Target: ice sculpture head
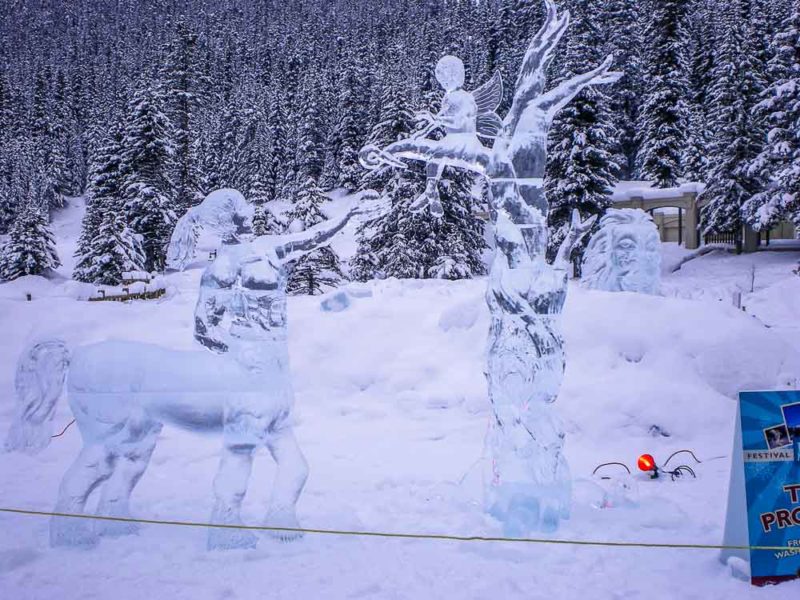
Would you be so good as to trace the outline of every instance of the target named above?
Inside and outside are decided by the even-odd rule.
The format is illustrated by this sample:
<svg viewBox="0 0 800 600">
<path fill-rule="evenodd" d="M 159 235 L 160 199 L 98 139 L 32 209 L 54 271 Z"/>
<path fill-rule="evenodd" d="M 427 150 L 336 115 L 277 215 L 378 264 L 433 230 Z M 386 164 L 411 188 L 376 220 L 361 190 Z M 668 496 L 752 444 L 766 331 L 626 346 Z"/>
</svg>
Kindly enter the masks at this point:
<svg viewBox="0 0 800 600">
<path fill-rule="evenodd" d="M 272 248 L 265 248 L 260 252 L 251 252 L 245 247 L 228 248 L 205 271 L 202 277 L 199 297 L 195 312 L 195 338 L 207 348 L 217 353 L 234 352 L 241 353 L 271 342 L 286 344 L 286 276 L 285 269 Z"/>
<path fill-rule="evenodd" d="M 435 68 L 435 75 L 437 80 L 444 89 L 448 92 L 453 91 L 462 87 L 465 80 L 465 70 L 463 62 L 458 58 L 451 55 L 447 55 L 440 59 Z"/>
<path fill-rule="evenodd" d="M 658 294 L 660 279 L 660 238 L 657 228 L 649 214 L 639 209 L 609 209 L 600 222 L 600 229 L 591 240 L 585 255 L 583 269 L 583 283 L 587 288 L 611 291 L 627 291 L 651 294 Z"/>
<path fill-rule="evenodd" d="M 235 189 L 221 189 L 212 192 L 198 205 L 190 209 L 177 222 L 167 249 L 167 266 L 172 269 L 183 270 L 193 261 L 199 248 L 206 251 L 218 251 L 223 244 L 237 244 L 242 241 L 240 235 L 251 232 L 254 207 Z"/>
</svg>

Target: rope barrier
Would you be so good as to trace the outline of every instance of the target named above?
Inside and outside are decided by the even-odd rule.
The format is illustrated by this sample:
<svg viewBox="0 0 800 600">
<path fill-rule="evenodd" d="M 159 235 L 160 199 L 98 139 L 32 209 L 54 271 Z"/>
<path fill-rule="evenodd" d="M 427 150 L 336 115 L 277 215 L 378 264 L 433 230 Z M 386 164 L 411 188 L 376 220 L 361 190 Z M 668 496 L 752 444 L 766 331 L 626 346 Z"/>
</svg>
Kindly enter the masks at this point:
<svg viewBox="0 0 800 600">
<path fill-rule="evenodd" d="M 583 546 L 672 549 L 717 550 L 796 551 L 797 547 L 781 546 L 750 546 L 679 543 L 660 543 L 580 540 L 535 538 L 525 538 L 482 536 L 461 536 L 457 535 L 344 530 L 245 525 L 241 524 L 224 524 L 200 522 L 133 518 L 40 511 L 12 508 L 0 508 L 0 512 L 32 516 L 42 516 L 86 519 L 145 524 L 261 531 L 288 532 L 307 534 L 405 539 L 470 542 L 499 542 Z"/>
<path fill-rule="evenodd" d="M 66 432 L 76 421 L 76 419 L 72 419 L 63 429 L 60 433 L 51 436 L 52 439 L 57 438 L 63 436 Z"/>
</svg>

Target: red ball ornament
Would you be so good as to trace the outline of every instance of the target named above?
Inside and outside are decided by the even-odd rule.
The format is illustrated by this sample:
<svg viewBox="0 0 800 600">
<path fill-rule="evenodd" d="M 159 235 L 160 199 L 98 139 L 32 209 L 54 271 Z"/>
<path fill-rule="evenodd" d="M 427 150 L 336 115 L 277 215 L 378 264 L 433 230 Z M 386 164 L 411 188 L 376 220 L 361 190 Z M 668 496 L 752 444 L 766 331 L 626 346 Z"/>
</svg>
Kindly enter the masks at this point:
<svg viewBox="0 0 800 600">
<path fill-rule="evenodd" d="M 637 465 L 640 470 L 645 472 L 649 472 L 653 471 L 656 467 L 655 459 L 652 455 L 648 454 L 642 454 L 638 459 Z"/>
</svg>

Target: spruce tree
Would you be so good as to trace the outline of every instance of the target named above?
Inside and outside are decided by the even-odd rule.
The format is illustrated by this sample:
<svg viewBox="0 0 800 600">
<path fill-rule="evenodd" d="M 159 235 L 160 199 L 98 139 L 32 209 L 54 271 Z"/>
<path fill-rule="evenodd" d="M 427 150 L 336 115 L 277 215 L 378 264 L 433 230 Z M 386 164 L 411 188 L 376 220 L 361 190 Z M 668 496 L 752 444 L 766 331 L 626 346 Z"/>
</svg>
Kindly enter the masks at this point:
<svg viewBox="0 0 800 600">
<path fill-rule="evenodd" d="M 767 143 L 750 165 L 748 172 L 762 182 L 762 189 L 751 198 L 744 202 L 742 209 L 744 220 L 756 230 L 768 230 L 784 219 L 790 220 L 800 229 L 800 6 L 784 22 L 782 29 L 775 37 L 773 47 L 774 55 L 769 65 L 769 72 L 772 82 L 763 94 L 757 109 L 768 125 Z"/>
<path fill-rule="evenodd" d="M 714 62 L 715 35 L 713 17 L 713 0 L 695 0 L 693 13 L 688 17 L 685 28 L 686 34 L 685 60 L 688 84 L 687 89 L 687 103 L 688 111 L 686 140 L 681 159 L 683 175 L 687 180 L 703 182 L 707 180 L 709 146 L 712 136 L 710 124 L 711 115 L 708 109 L 708 98 L 712 82 L 712 70 Z"/>
<path fill-rule="evenodd" d="M 137 88 L 129 105 L 123 140 L 121 167 L 124 177 L 123 191 L 128 222 L 134 233 L 141 235 L 145 259 L 145 269 L 151 271 L 163 269 L 166 256 L 166 249 L 176 217 L 172 209 L 174 203 L 172 198 L 173 188 L 170 175 L 173 146 L 169 120 L 163 111 L 163 99 L 156 86 L 144 81 Z"/>
<path fill-rule="evenodd" d="M 387 277 L 463 279 L 482 274 L 486 271 L 481 261 L 481 253 L 485 246 L 483 235 L 483 222 L 474 214 L 472 192 L 473 176 L 451 168 L 444 169 L 438 189 L 444 213 L 440 219 L 433 218 L 427 209 L 411 212 L 411 204 L 425 189 L 427 181 L 424 164 L 414 161 L 405 169 L 380 169 L 371 173 L 365 180 L 365 184 L 388 197 L 391 207 L 388 213 L 362 227 L 359 232 L 359 246 L 351 265 L 351 275 L 358 280 Z M 380 121 L 373 127 L 369 137 L 370 143 L 384 145 L 407 137 L 415 130 L 413 116 L 409 110 L 404 90 L 400 81 L 389 81 L 383 92 Z M 436 100 L 437 95 L 430 80 L 429 87 L 423 90 L 423 106 L 429 108 Z"/>
<path fill-rule="evenodd" d="M 291 270 L 287 285 L 289 292 L 295 294 L 317 294 L 322 286 L 334 286 L 343 276 L 338 256 L 331 248 L 323 247 L 304 255 Z M 309 176 L 297 191 L 293 208 L 286 216 L 290 231 L 302 231 L 324 221 L 326 217 L 321 210 L 321 206 L 327 199 L 323 194 L 314 177 Z"/>
<path fill-rule="evenodd" d="M 268 141 L 267 161 L 262 166 L 262 179 L 266 193 L 270 200 L 286 198 L 282 193 L 285 189 L 287 180 L 292 179 L 288 174 L 287 164 L 289 160 L 289 151 L 286 127 L 286 115 L 281 103 L 283 98 L 277 91 L 273 91 L 269 96 L 267 119 L 270 134 Z"/>
<path fill-rule="evenodd" d="M 295 185 L 299 187 L 306 186 L 309 179 L 313 179 L 318 186 L 322 174 L 324 162 L 323 123 L 319 99 L 321 95 L 320 84 L 316 78 L 309 75 L 306 80 L 299 111 L 299 115 L 296 163 L 296 176 Z"/>
<path fill-rule="evenodd" d="M 407 136 L 414 128 L 414 115 L 411 110 L 404 86 L 399 82 L 397 74 L 393 73 L 385 79 L 382 89 L 379 114 L 376 124 L 372 127 L 368 137 L 369 144 L 382 148 Z M 382 189 L 387 185 L 393 174 L 393 169 L 387 166 L 383 166 L 375 170 L 365 172 L 361 183 L 364 188 Z"/>
<path fill-rule="evenodd" d="M 659 0 L 648 4 L 648 19 L 644 34 L 645 43 L 644 66 L 646 86 L 640 120 L 641 142 L 638 159 L 640 178 L 654 182 L 657 187 L 671 187 L 677 185 L 681 172 L 680 158 L 685 144 L 688 114 L 685 101 L 686 93 L 686 80 L 683 61 L 684 23 L 687 12 L 688 0 Z"/>
<path fill-rule="evenodd" d="M 256 204 L 252 221 L 252 230 L 254 235 L 258 236 L 279 234 L 281 231 L 281 226 L 279 222 L 273 214 L 267 207 L 260 204 Z"/>
<path fill-rule="evenodd" d="M 291 229 L 301 231 L 313 226 L 325 220 L 321 207 L 327 199 L 313 177 L 308 176 L 296 193 L 293 207 L 287 215 L 288 222 Z"/>
<path fill-rule="evenodd" d="M 608 116 L 616 133 L 617 145 L 615 162 L 619 165 L 619 177 L 626 180 L 631 179 L 635 171 L 635 163 L 639 145 L 639 137 L 637 125 L 642 93 L 644 88 L 642 78 L 642 53 L 643 39 L 640 25 L 643 11 L 638 0 L 608 0 L 597 6 L 596 2 L 587 4 L 599 15 L 600 22 L 595 26 L 599 31 L 601 37 L 595 42 L 601 46 L 601 52 L 596 55 L 599 60 L 610 54 L 614 56 L 614 69 L 623 73 L 623 77 L 612 85 L 602 88 L 602 92 L 608 99 Z M 590 12 L 589 19 L 594 18 Z"/>
<path fill-rule="evenodd" d="M 73 275 L 76 280 L 106 285 L 117 285 L 121 283 L 123 272 L 143 270 L 145 261 L 140 239 L 128 227 L 123 194 L 124 178 L 121 170 L 122 132 L 120 128 L 114 128 L 106 142 L 98 151 L 90 187 L 90 197 L 82 225 L 82 231 L 76 254 L 79 259 Z"/>
<path fill-rule="evenodd" d="M 57 254 L 54 237 L 49 228 L 46 203 L 47 180 L 39 174 L 28 181 L 24 189 L 24 196 L 20 203 L 20 208 L 9 232 L 9 238 L 0 252 L 0 279 L 13 280 L 23 276 L 43 274 L 60 266 L 60 261 Z"/>
<path fill-rule="evenodd" d="M 723 13 L 721 40 L 715 60 L 710 98 L 711 108 L 714 115 L 714 137 L 711 147 L 708 184 L 701 197 L 708 202 L 703 210 L 703 229 L 706 234 L 715 234 L 728 232 L 740 232 L 743 224 L 741 212 L 743 204 L 757 192 L 762 184 L 757 175 L 748 169 L 748 165 L 759 152 L 762 141 L 759 134 L 760 128 L 758 121 L 754 119 L 752 107 L 760 84 L 754 77 L 756 70 L 744 36 L 746 29 L 741 17 L 738 3 L 730 3 Z"/>
<path fill-rule="evenodd" d="M 165 112 L 171 120 L 174 139 L 174 171 L 173 176 L 174 186 L 175 212 L 180 215 L 203 199 L 200 193 L 200 161 L 197 155 L 198 117 L 204 106 L 210 81 L 203 75 L 199 61 L 199 57 L 202 52 L 199 35 L 193 31 L 184 18 L 180 19 L 177 24 L 174 40 L 167 48 L 167 55 L 160 74 L 165 103 Z"/>
<path fill-rule="evenodd" d="M 353 191 L 357 189 L 364 175 L 364 170 L 358 162 L 358 153 L 364 143 L 364 127 L 367 116 L 364 105 L 366 99 L 362 81 L 366 76 L 354 56 L 346 65 L 337 106 L 339 118 L 333 129 L 330 151 L 334 165 L 334 185 Z"/>
<path fill-rule="evenodd" d="M 329 247 L 325 246 L 304 255 L 292 266 L 290 275 L 287 285 L 287 292 L 292 295 L 318 295 L 330 288 L 337 287 L 345 278 L 340 265 L 338 255 Z"/>
</svg>

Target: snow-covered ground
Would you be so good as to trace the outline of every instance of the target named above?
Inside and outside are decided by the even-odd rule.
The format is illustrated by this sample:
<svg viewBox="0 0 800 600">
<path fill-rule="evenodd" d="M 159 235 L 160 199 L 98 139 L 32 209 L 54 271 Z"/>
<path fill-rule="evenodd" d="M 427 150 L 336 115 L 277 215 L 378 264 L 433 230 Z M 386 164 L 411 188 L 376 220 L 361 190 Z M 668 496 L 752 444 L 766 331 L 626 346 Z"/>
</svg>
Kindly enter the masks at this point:
<svg viewBox="0 0 800 600">
<path fill-rule="evenodd" d="M 796 385 L 800 370 L 800 279 L 790 273 L 800 258 L 798 251 L 735 257 L 718 251 L 689 261 L 671 273 L 685 252 L 665 245 L 665 298 L 570 289 L 565 319 L 569 363 L 562 394 L 555 408 L 566 423 L 568 456 L 575 480 L 573 515 L 554 537 L 566 539 L 714 544 L 722 543 L 736 390 Z M 358 298 L 343 312 L 322 312 L 319 297 L 290 298 L 289 312 L 298 437 L 312 470 L 298 509 L 303 525 L 313 528 L 499 536 L 501 528 L 481 511 L 482 442 L 489 414 L 482 368 L 488 316 L 482 297 L 486 280 L 457 282 L 389 280 L 368 284 L 372 296 Z M 713 550 L 668 550 L 361 538 L 313 535 L 286 545 L 263 538 L 257 550 L 208 553 L 203 529 L 147 525 L 138 536 L 104 541 L 93 551 L 48 548 L 46 519 L 0 514 L 0 599 L 54 598 L 175 599 L 389 598 L 560 599 L 588 598 L 709 599 L 797 597 L 800 582 L 759 590 L 733 577 Z M 72 345 L 111 337 L 149 341 L 176 348 L 192 348 L 192 317 L 200 270 L 166 276 L 171 290 L 161 301 L 86 303 L 72 281 L 28 278 L 0 286 L 0 435 L 4 435 L 12 415 L 14 361 L 27 340 L 51 332 L 66 337 Z M 208 519 L 219 440 L 165 428 L 149 469 L 132 497 L 134 514 L 147 518 L 201 521 Z M 80 436 L 74 427 L 37 457 L 0 454 L 0 507 L 51 510 L 61 475 L 80 449 Z M 698 480 L 639 482 L 639 506 L 598 510 L 599 489 L 589 476 L 599 462 L 618 460 L 631 464 L 646 450 L 662 460 L 681 448 L 692 448 L 705 463 L 697 466 Z M 259 456 L 244 511 L 247 523 L 260 524 L 275 469 L 266 454 Z M 55 225 L 63 261 L 74 248 L 80 214 L 79 200 L 58 216 Z M 64 401 L 56 414 L 57 431 L 72 418 Z M 732 306 L 731 294 L 742 290 L 746 313 Z"/>
</svg>

